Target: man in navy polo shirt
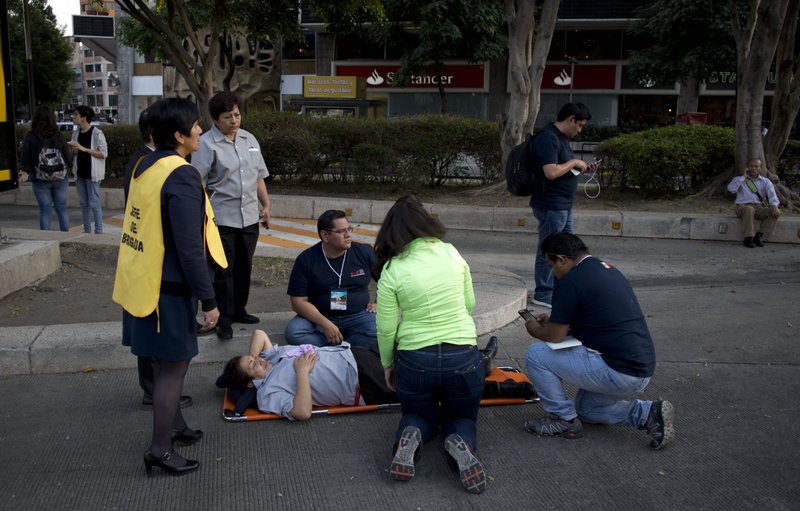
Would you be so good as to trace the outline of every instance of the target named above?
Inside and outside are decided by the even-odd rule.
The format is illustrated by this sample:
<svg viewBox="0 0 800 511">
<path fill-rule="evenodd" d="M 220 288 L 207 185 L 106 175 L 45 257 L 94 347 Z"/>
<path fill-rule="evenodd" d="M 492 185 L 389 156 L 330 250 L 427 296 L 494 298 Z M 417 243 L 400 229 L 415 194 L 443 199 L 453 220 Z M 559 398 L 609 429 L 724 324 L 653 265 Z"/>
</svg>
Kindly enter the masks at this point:
<svg viewBox="0 0 800 511">
<path fill-rule="evenodd" d="M 344 340 L 355 346 L 366 347 L 377 346 L 375 304 L 370 297 L 371 270 L 376 261 L 375 250 L 369 245 L 352 241 L 353 230 L 344 212 L 339 210 L 327 210 L 318 218 L 317 229 L 321 241 L 301 253 L 295 261 L 288 285 L 287 293 L 290 297 L 292 309 L 298 314 L 286 325 L 285 336 L 287 343 L 294 345 L 311 344 L 315 346 L 338 345 Z"/>
<path fill-rule="evenodd" d="M 633 399 L 646 389 L 655 368 L 655 350 L 644 316 L 630 285 L 622 274 L 607 263 L 590 255 L 586 246 L 576 235 L 561 231 L 544 240 L 542 250 L 557 279 L 553 295 L 552 312 L 526 322 L 526 328 L 530 335 L 547 342 L 533 342 L 526 355 L 527 373 L 548 415 L 538 420 L 526 421 L 525 427 L 528 432 L 543 436 L 559 435 L 571 439 L 583 436 L 581 419 L 590 423 L 622 425 L 647 431 L 652 449 L 660 449 L 673 439 L 673 407 L 669 401 L 650 401 Z M 575 399 L 568 399 L 563 386 L 565 382 L 580 388 Z M 581 341 L 582 345 L 562 348 L 558 345 L 571 335 Z"/>
</svg>

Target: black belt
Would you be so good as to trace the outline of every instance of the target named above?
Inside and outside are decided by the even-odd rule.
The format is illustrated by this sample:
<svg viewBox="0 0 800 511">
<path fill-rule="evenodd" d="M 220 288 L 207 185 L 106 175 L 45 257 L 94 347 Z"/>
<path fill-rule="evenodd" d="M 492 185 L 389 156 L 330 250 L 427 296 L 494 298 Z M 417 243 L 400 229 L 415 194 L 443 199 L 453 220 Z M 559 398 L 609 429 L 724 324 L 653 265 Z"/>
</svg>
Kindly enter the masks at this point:
<svg viewBox="0 0 800 511">
<path fill-rule="evenodd" d="M 459 345 L 446 343 L 439 344 L 428 346 L 419 349 L 416 351 L 430 352 L 449 351 L 453 351 L 466 349 L 470 349 L 476 347 L 473 345 Z"/>
</svg>

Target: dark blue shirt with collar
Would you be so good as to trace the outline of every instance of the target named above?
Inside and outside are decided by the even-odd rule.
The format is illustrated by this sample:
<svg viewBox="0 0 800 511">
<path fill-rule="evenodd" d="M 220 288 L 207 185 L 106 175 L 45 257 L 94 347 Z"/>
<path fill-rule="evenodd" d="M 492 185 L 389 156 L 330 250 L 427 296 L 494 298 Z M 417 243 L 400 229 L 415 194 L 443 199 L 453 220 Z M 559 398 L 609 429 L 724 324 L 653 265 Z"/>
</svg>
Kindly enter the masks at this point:
<svg viewBox="0 0 800 511">
<path fill-rule="evenodd" d="M 554 210 L 568 210 L 572 208 L 577 185 L 577 177 L 570 171 L 553 180 L 547 179 L 542 167 L 549 164 L 561 164 L 575 158 L 569 144 L 569 139 L 551 122 L 545 126 L 541 132 L 536 135 L 533 141 L 532 154 L 534 162 L 533 170 L 534 190 L 530 200 L 530 206 L 537 209 Z"/>
</svg>

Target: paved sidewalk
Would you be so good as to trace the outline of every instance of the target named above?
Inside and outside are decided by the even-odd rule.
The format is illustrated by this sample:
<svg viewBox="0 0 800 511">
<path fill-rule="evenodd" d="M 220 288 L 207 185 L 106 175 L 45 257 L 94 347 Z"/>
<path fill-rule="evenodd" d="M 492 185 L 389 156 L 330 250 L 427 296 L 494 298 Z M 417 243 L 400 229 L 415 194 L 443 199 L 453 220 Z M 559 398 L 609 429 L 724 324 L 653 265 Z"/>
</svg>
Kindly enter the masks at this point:
<svg viewBox="0 0 800 511">
<path fill-rule="evenodd" d="M 676 408 L 676 442 L 659 452 L 649 450 L 644 432 L 609 426 L 586 425 L 587 437 L 573 441 L 532 436 L 523 430 L 523 421 L 543 414 L 538 404 L 481 409 L 478 424 L 479 455 L 489 477 L 485 494 L 466 494 L 449 468 L 438 437 L 425 445 L 414 480 L 403 484 L 388 478 L 392 437 L 400 416 L 397 412 L 320 417 L 303 424 L 279 421 L 232 424 L 220 419 L 222 394 L 212 384 L 223 368 L 219 360 L 247 347 L 242 335 L 215 352 L 222 344 L 213 337 L 190 366 L 184 391 L 194 397 L 194 405 L 184 411 L 191 426 L 205 430 L 202 442 L 178 451 L 201 462 L 200 471 L 177 479 L 155 470 L 152 478 L 145 477 L 142 456 L 150 434 L 151 415 L 138 409 L 141 396 L 134 369 L 103 369 L 124 366 L 114 349 L 132 366 L 132 357 L 116 345 L 117 339 L 97 343 L 96 338 L 118 336 L 119 324 L 43 327 L 28 336 L 27 357 L 37 374 L 0 375 L 0 467 L 0 507 L 5 510 L 52 509 L 186 509 L 465 510 L 469 509 L 680 510 L 797 510 L 799 460 L 796 446 L 800 419 L 800 352 L 797 348 L 800 280 L 785 272 L 780 279 L 747 280 L 738 277 L 717 285 L 683 283 L 636 289 L 656 344 L 658 368 L 643 398 L 671 400 Z M 524 354 L 532 341 L 519 320 L 485 327 L 479 345 L 495 334 L 501 339 L 497 363 L 524 367 Z M 492 221 L 509 213 L 433 207 L 449 227 L 502 228 Z M 372 223 L 383 205 L 368 201 L 343 205 L 335 199 L 304 198 L 308 218 L 328 207 L 352 207 L 359 221 Z M 476 290 L 487 284 L 513 290 L 516 277 L 475 268 Z M 3 229 L 15 236 L 67 238 L 89 242 L 115 241 L 113 235 L 92 236 Z M 5 347 L 27 338 L 19 331 L 0 331 L 0 366 L 12 357 Z M 262 316 L 269 331 L 279 331 L 289 312 Z M 644 220 L 662 218 L 649 215 L 639 220 L 640 232 L 666 224 Z M 478 302 L 514 303 L 513 297 L 481 295 Z M 576 228 L 589 228 L 598 217 L 576 218 Z M 694 220 L 669 224 L 691 235 Z M 631 214 L 627 213 L 619 236 L 631 234 Z M 286 248 L 266 248 L 270 255 L 290 255 Z M 83 371 L 88 356 L 96 356 L 90 370 Z M 58 364 L 73 364 L 61 374 Z"/>
<path fill-rule="evenodd" d="M 135 361 L 119 344 L 119 322 L 108 323 L 0 328 L 0 374 L 44 373 L 78 371 L 86 368 L 105 369 L 133 367 Z M 273 195 L 273 229 L 262 231 L 257 251 L 259 255 L 293 258 L 303 249 L 316 242 L 313 222 L 326 209 L 344 209 L 356 227 L 359 241 L 371 242 L 392 202 L 341 198 Z M 738 219 L 718 215 L 647 213 L 608 211 L 576 211 L 574 216 L 575 233 L 608 236 L 719 240 L 737 240 Z M 123 214 L 116 212 L 105 217 L 106 231 L 103 235 L 85 234 L 75 227 L 69 233 L 10 228 L 3 228 L 3 234 L 13 240 L 33 241 L 31 252 L 15 261 L 25 260 L 24 265 L 8 263 L 9 251 L 0 251 L 0 292 L 10 285 L 17 289 L 57 269 L 59 258 L 52 245 L 40 245 L 44 240 L 116 244 Z M 472 265 L 477 301 L 475 316 L 479 334 L 484 334 L 517 319 L 516 310 L 525 306 L 527 289 L 523 278 L 486 265 Z M 434 204 L 427 205 L 449 228 L 475 230 L 535 233 L 535 222 L 529 209 Z M 218 362 L 226 360 L 232 355 L 229 345 L 221 344 L 212 336 L 201 339 L 199 362 Z M 772 241 L 800 244 L 800 217 L 786 217 L 778 223 L 779 228 Z M 280 342 L 285 324 L 291 317 L 288 304 L 285 312 L 261 312 L 262 325 Z M 30 187 L 23 187 L 11 193 L 0 194 L 0 204 L 36 204 Z M 112 209 L 122 205 L 121 190 L 101 189 L 104 206 Z M 252 328 L 236 330 L 236 338 L 248 338 Z M 29 278 L 25 283 L 14 282 L 25 276 Z"/>
</svg>

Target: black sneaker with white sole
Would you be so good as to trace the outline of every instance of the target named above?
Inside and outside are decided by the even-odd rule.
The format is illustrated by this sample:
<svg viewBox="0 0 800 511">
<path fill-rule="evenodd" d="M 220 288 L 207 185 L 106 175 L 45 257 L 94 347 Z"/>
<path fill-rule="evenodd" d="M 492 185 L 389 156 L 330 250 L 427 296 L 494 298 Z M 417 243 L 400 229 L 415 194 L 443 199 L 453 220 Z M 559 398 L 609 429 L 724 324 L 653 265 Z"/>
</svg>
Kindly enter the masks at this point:
<svg viewBox="0 0 800 511">
<path fill-rule="evenodd" d="M 674 428 L 673 424 L 674 418 L 674 409 L 670 402 L 666 401 L 655 401 L 653 402 L 645 424 L 642 429 L 646 429 L 651 439 L 650 443 L 650 447 L 655 450 L 660 449 L 673 440 L 674 436 Z"/>
</svg>

